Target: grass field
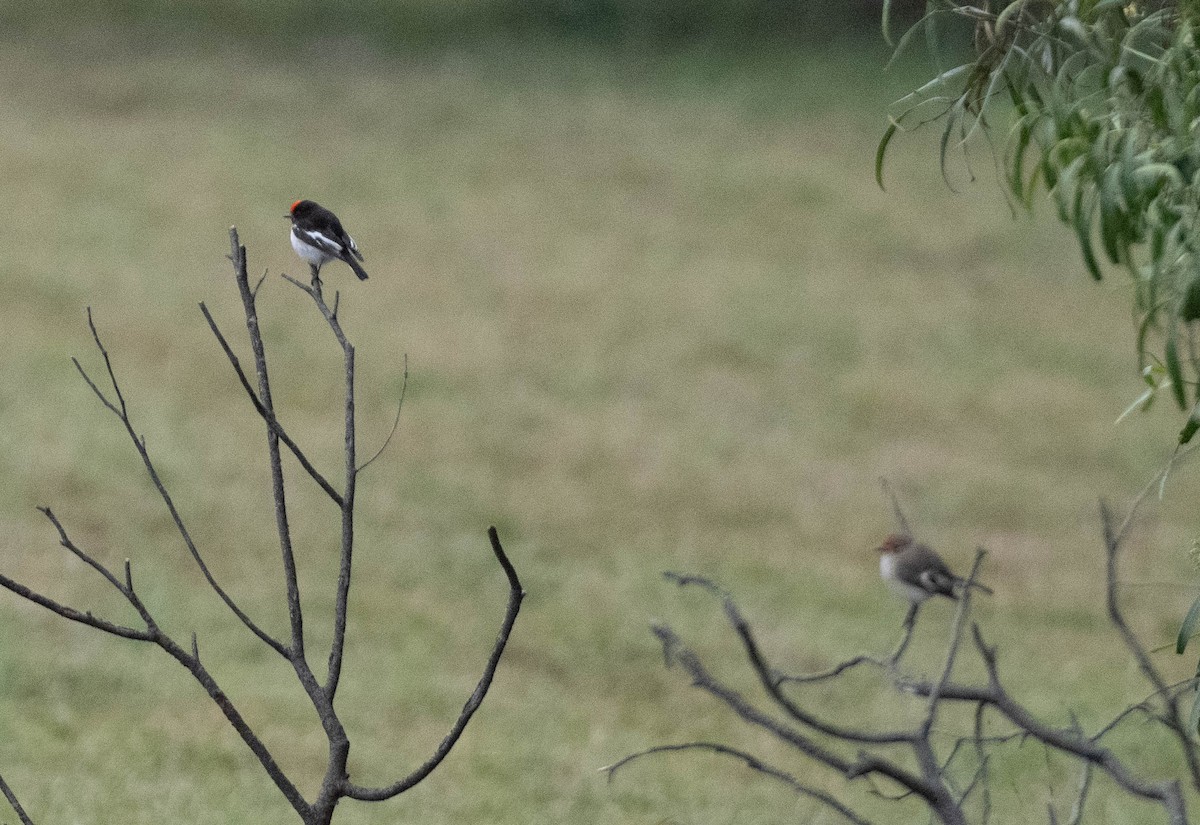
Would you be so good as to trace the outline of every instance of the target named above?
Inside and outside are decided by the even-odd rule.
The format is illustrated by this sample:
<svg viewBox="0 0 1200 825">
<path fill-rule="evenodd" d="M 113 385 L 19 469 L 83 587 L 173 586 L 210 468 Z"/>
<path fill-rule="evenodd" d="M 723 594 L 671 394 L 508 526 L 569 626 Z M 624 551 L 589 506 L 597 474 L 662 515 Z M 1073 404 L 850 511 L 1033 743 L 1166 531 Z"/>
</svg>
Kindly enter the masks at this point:
<svg viewBox="0 0 1200 825">
<path fill-rule="evenodd" d="M 34 506 L 51 504 L 79 542 L 113 564 L 131 557 L 142 591 L 181 637 L 194 629 L 216 675 L 311 795 L 323 764 L 325 740 L 285 667 L 239 628 L 202 584 L 115 421 L 89 396 L 67 357 L 98 371 L 83 312 L 91 305 L 139 427 L 212 566 L 251 613 L 276 632 L 286 623 L 260 427 L 195 307 L 203 299 L 246 352 L 226 254 L 228 226 L 237 224 L 254 270 L 270 273 L 260 300 L 283 420 L 323 467 L 339 466 L 339 357 L 320 318 L 279 273 L 301 274 L 281 217 L 293 199 L 310 196 L 337 210 L 363 246 L 372 280 L 360 285 L 338 266 L 326 271 L 359 352 L 361 442 L 367 452 L 390 428 L 406 353 L 412 373 L 397 439 L 361 481 L 358 562 L 341 708 L 354 739 L 351 768 L 359 782 L 384 782 L 417 764 L 438 742 L 473 686 L 502 614 L 505 584 L 487 549 L 485 527 L 497 524 L 530 594 L 492 692 L 451 759 L 421 787 L 385 805 L 345 804 L 339 823 L 828 823 L 833 816 L 736 766 L 698 757 L 643 763 L 608 787 L 596 769 L 648 744 L 706 737 L 757 748 L 808 774 L 663 668 L 648 622 L 665 618 L 748 694 L 754 689 L 715 603 L 661 582 L 663 569 L 709 573 L 735 592 L 781 668 L 803 671 L 894 642 L 904 607 L 884 595 L 871 549 L 892 526 L 877 478 L 892 479 L 919 531 L 962 568 L 978 543 L 990 549 L 985 575 L 998 591 L 980 610 L 1020 695 L 1051 720 L 1093 725 L 1147 692 L 1104 619 L 1097 497 L 1126 503 L 1164 460 L 1179 421 L 1168 409 L 1113 425 L 1138 388 L 1123 280 L 1092 286 L 1049 212 L 1013 219 L 987 178 L 955 195 L 937 177 L 935 134 L 898 141 L 883 193 L 870 173 L 885 106 L 915 75 L 881 72 L 882 54 L 850 47 L 743 55 L 682 49 L 669 55 L 521 42 L 388 56 L 339 41 L 298 57 L 206 44 L 146 51 L 101 30 L 74 33 L 62 43 L 9 41 L 0 52 L 0 145 L 10 253 L 1 260 L 0 570 L 76 606 L 130 621 L 99 580 L 61 550 Z M 289 823 L 295 816 L 191 677 L 157 651 L 97 634 L 0 595 L 0 766 L 38 823 Z M 1190 492 L 1196 479 L 1185 467 L 1139 524 L 1124 567 L 1131 613 L 1148 642 L 1169 641 L 1192 596 Z M 290 492 L 313 651 L 327 643 L 337 521 L 329 504 L 296 473 Z M 1014 823 L 1068 797 L 1074 779 L 1051 758 L 1052 786 L 1034 780 L 1048 759 L 1029 744 L 1013 755 L 997 803 Z M 820 703 L 877 722 L 899 712 L 865 681 Z M 1149 773 L 1171 770 L 1171 752 L 1150 729 L 1136 728 L 1122 743 Z M 1099 788 L 1091 822 L 1159 822 L 1158 812 L 1112 798 Z M 932 661 L 951 611 L 931 606 L 918 655 Z M 926 822 L 916 804 L 866 801 L 881 822 Z M 1164 652 L 1162 666 L 1181 679 L 1195 664 Z"/>
</svg>

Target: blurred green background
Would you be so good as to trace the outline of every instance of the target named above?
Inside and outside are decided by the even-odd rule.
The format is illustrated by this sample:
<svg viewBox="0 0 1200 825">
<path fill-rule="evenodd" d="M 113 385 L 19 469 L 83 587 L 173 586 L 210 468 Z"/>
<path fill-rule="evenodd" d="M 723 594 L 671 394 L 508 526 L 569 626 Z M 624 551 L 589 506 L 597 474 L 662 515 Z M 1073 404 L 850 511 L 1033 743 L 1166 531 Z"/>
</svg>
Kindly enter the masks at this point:
<svg viewBox="0 0 1200 825">
<path fill-rule="evenodd" d="M 956 164 L 953 193 L 939 179 L 934 133 L 895 141 L 884 193 L 871 176 L 887 103 L 921 82 L 930 67 L 915 59 L 890 68 L 872 4 L 602 0 L 345 2 L 76 2 L 0 3 L 0 164 L 8 254 L 1 259 L 0 560 L 4 573 L 78 607 L 133 621 L 100 580 L 64 552 L 34 506 L 51 504 L 79 543 L 114 565 L 129 556 L 143 594 L 177 635 L 197 631 L 208 665 L 310 796 L 322 769 L 325 741 L 288 669 L 230 619 L 195 571 L 118 425 L 88 393 L 67 358 L 101 371 L 84 322 L 90 304 L 150 450 L 215 572 L 254 617 L 278 633 L 286 623 L 260 427 L 195 306 L 205 300 L 245 355 L 240 309 L 226 260 L 228 226 L 237 224 L 254 272 L 268 272 L 260 301 L 282 420 L 331 476 L 339 465 L 339 353 L 305 297 L 277 276 L 303 274 L 281 217 L 293 200 L 308 196 L 336 210 L 361 244 L 372 279 L 362 285 L 336 264 L 325 270 L 359 353 L 360 444 L 367 454 L 391 427 L 406 353 L 411 375 L 397 439 L 360 481 L 357 563 L 341 710 L 353 737 L 352 774 L 359 783 L 383 783 L 415 766 L 440 740 L 474 684 L 503 612 L 505 584 L 488 551 L 485 528 L 497 524 L 530 594 L 491 694 L 449 761 L 420 787 L 385 805 L 344 804 L 339 823 L 833 823 L 832 815 L 735 765 L 697 756 L 642 763 L 608 786 L 596 769 L 647 745 L 704 737 L 755 749 L 827 788 L 842 784 L 740 727 L 663 665 L 647 624 L 665 618 L 749 696 L 759 697 L 715 603 L 661 582 L 663 569 L 708 573 L 735 592 L 779 667 L 801 671 L 893 644 L 905 606 L 884 594 L 873 549 L 892 524 L 877 478 L 892 479 L 917 529 L 961 569 L 982 543 L 995 595 L 979 609 L 1021 699 L 1062 725 L 1074 710 L 1090 729 L 1148 691 L 1104 620 L 1097 497 L 1126 503 L 1164 461 L 1178 423 L 1167 409 L 1113 425 L 1138 389 L 1124 283 L 1088 281 L 1071 238 L 1043 214 L 1012 216 L 992 182 L 986 146 L 972 148 L 976 183 Z M 191 677 L 156 650 L 96 634 L 0 593 L 0 767 L 39 823 L 289 823 L 295 816 Z M 1169 641 L 1193 594 L 1186 466 L 1139 522 L 1122 571 L 1132 618 L 1150 644 Z M 323 659 L 336 565 L 336 513 L 295 471 L 290 494 L 314 661 Z M 1029 744 L 1006 754 L 995 804 L 1014 823 L 1070 798 L 1069 766 Z M 808 697 L 814 705 L 883 725 L 917 713 L 865 679 Z M 1156 730 L 1134 724 L 1121 742 L 1149 774 L 1172 770 L 1172 753 Z M 1093 822 L 1157 822 L 1158 813 L 1097 787 Z M 859 787 L 847 794 L 882 822 L 926 822 L 916 803 L 883 803 Z M 950 621 L 948 605 L 929 606 L 915 658 L 931 667 Z M 1167 673 L 1184 679 L 1194 665 L 1161 652 Z"/>
</svg>

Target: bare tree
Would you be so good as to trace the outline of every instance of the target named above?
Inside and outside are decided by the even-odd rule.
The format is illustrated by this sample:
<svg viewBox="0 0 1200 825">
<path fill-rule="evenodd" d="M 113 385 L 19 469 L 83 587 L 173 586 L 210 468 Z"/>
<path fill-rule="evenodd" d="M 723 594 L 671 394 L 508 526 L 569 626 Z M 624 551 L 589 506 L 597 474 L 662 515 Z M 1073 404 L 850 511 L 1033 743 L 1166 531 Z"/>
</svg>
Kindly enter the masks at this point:
<svg viewBox="0 0 1200 825">
<path fill-rule="evenodd" d="M 423 763 L 387 786 L 374 787 L 356 784 L 348 773 L 347 763 L 351 744 L 335 705 L 343 663 L 354 544 L 356 482 L 359 475 L 379 454 L 359 464 L 356 449 L 355 396 L 355 350 L 340 324 L 337 297 L 330 307 L 315 269 L 310 285 L 284 276 L 312 299 L 344 355 L 344 476 L 340 490 L 327 480 L 280 423 L 271 392 L 265 347 L 259 325 L 256 300 L 265 275 L 252 288 L 248 278 L 246 251 L 231 228 L 231 259 L 253 356 L 256 384 L 252 382 L 224 334 L 203 302 L 200 309 L 266 429 L 267 453 L 289 620 L 288 638 L 277 638 L 255 621 L 213 575 L 153 462 L 145 438 L 136 431 L 110 357 L 88 310 L 88 323 L 96 347 L 103 359 L 111 390 L 103 390 L 77 359 L 72 359 L 81 376 L 104 407 L 120 421 L 188 551 L 207 583 L 243 625 L 289 664 L 305 693 L 328 739 L 329 753 L 323 780 L 315 798 L 307 800 L 211 674 L 202 659 L 195 632 L 185 645 L 164 631 L 136 589 L 131 563 L 127 558 L 122 571 L 113 571 L 75 543 L 56 514 L 47 507 L 39 508 L 57 532 L 60 545 L 102 576 L 131 606 L 141 621 L 136 625 L 124 625 L 55 601 L 1 574 L 0 586 L 63 617 L 122 638 L 154 644 L 186 668 L 210 696 L 305 825 L 328 825 L 341 800 L 383 801 L 399 795 L 425 779 L 448 755 L 486 695 L 520 609 L 524 591 L 494 527 L 487 530 L 492 551 L 507 579 L 510 593 L 501 627 L 476 687 L 441 742 Z M 283 472 L 284 447 L 337 508 L 340 520 L 340 562 L 333 616 L 333 637 L 324 679 L 318 679 L 305 648 L 304 621 Z M 0 787 L 24 825 L 33 825 L 10 788 L 0 777 Z"/>
<path fill-rule="evenodd" d="M 667 665 L 681 667 L 695 687 L 715 698 L 751 728 L 763 731 L 814 764 L 850 781 L 867 780 L 872 792 L 890 799 L 915 798 L 943 825 L 987 824 L 992 814 L 992 774 L 988 768 L 997 750 L 1010 742 L 1037 741 L 1077 765 L 1079 781 L 1067 823 L 1081 822 L 1095 774 L 1103 774 L 1124 794 L 1160 805 L 1170 825 L 1187 823 L 1183 783 L 1200 791 L 1200 772 L 1194 728 L 1182 711 L 1184 698 L 1195 687 L 1196 678 L 1168 684 L 1127 622 L 1118 601 L 1117 560 L 1131 519 L 1117 526 L 1103 502 L 1100 511 L 1106 550 L 1107 615 L 1152 691 L 1144 700 L 1126 707 L 1092 734 L 1076 723 L 1064 729 L 1039 720 L 1003 683 L 997 646 L 988 643 L 978 623 L 970 620 L 973 586 L 964 586 L 937 677 L 928 679 L 904 673 L 902 657 L 912 634 L 915 616 L 911 611 L 899 647 L 887 656 L 858 655 L 814 674 L 790 675 L 772 668 L 748 621 L 730 595 L 705 577 L 666 573 L 666 578 L 680 586 L 699 586 L 721 598 L 726 617 L 770 706 L 766 710 L 724 682 L 666 623 L 651 627 L 662 645 Z M 892 695 L 923 701 L 919 722 L 881 731 L 845 722 L 806 706 L 798 696 L 800 685 L 835 682 L 861 666 L 875 669 Z M 627 756 L 604 769 L 611 780 L 620 769 L 647 756 L 685 751 L 705 751 L 728 756 L 816 801 L 857 825 L 872 821 L 845 801 L 791 772 L 740 749 L 706 741 L 654 746 Z M 1162 725 L 1176 742 L 1180 756 L 1179 778 L 1165 779 L 1147 777 L 1102 741 L 1114 730 L 1136 714 Z M 956 680 L 956 664 L 973 649 L 987 676 L 982 685 Z M 968 729 L 954 730 L 962 715 L 945 720 L 949 708 L 960 704 L 974 709 Z M 974 583 L 986 552 L 979 548 L 967 582 Z M 1053 806 L 1046 811 L 1051 824 L 1061 821 Z M 885 795 L 876 783 L 900 789 Z M 906 524 L 897 505 L 897 517 Z"/>
</svg>

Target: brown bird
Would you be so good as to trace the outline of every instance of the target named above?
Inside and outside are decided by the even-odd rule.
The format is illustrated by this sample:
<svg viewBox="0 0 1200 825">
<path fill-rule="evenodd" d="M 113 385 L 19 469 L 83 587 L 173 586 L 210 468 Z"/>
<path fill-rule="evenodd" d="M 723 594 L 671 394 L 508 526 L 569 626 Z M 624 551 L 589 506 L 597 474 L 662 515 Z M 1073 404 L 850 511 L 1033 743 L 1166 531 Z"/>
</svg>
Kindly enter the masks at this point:
<svg viewBox="0 0 1200 825">
<path fill-rule="evenodd" d="M 914 607 L 935 595 L 942 595 L 956 601 L 968 582 L 950 571 L 943 560 L 932 548 L 913 540 L 909 535 L 893 534 L 887 537 L 877 549 L 880 554 L 880 572 L 883 579 L 893 591 L 909 600 Z M 992 589 L 972 581 L 971 586 L 991 595 Z"/>
</svg>

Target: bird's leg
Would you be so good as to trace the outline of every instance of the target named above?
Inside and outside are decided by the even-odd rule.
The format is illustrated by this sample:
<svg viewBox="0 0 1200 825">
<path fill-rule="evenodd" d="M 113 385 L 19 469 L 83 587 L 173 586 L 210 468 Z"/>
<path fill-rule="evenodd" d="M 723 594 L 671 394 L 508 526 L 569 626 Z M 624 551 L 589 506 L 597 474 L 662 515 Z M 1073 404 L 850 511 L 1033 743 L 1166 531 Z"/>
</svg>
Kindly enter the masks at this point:
<svg viewBox="0 0 1200 825">
<path fill-rule="evenodd" d="M 313 287 L 319 289 L 321 282 L 319 276 L 320 267 L 318 265 L 310 263 L 311 277 Z"/>
</svg>

